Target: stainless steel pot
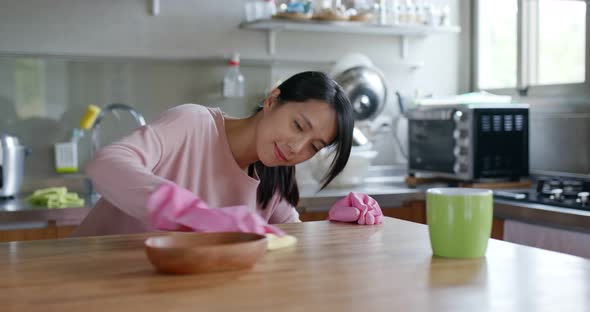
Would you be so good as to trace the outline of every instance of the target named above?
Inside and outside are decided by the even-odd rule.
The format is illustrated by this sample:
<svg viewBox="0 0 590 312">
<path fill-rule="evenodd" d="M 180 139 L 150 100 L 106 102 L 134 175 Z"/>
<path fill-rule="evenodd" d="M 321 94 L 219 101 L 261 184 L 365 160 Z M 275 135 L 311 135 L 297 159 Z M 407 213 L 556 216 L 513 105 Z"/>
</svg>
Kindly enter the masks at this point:
<svg viewBox="0 0 590 312">
<path fill-rule="evenodd" d="M 22 183 L 24 172 L 24 159 L 30 152 L 29 148 L 20 144 L 18 139 L 16 137 L 5 134 L 0 134 L 0 197 L 14 197 L 19 193 Z"/>
</svg>

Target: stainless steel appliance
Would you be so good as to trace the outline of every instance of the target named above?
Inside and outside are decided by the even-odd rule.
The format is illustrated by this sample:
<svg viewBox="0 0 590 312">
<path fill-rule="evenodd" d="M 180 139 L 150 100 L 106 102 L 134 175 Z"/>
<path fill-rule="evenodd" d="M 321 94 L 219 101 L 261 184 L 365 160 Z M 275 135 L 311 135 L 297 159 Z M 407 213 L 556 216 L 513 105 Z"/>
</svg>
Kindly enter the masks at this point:
<svg viewBox="0 0 590 312">
<path fill-rule="evenodd" d="M 469 181 L 484 180 L 517 180 L 521 177 L 529 175 L 529 122 L 528 118 L 529 108 L 527 104 L 501 104 L 495 105 L 468 104 L 464 105 L 424 105 L 408 110 L 406 114 L 409 120 L 409 138 L 408 169 L 410 174 L 423 173 L 433 174 L 437 176 Z"/>
<path fill-rule="evenodd" d="M 348 69 L 337 75 L 334 78 L 340 85 L 349 98 L 353 106 L 354 119 L 358 121 L 364 120 L 373 119 L 381 113 L 385 105 L 387 97 L 387 89 L 385 81 L 381 73 L 376 68 L 365 66 L 357 66 Z"/>
<path fill-rule="evenodd" d="M 354 66 L 343 70 L 342 72 L 335 72 L 334 79 L 342 88 L 347 95 L 351 102 L 353 107 L 353 114 L 355 122 L 370 121 L 375 119 L 384 109 L 387 98 L 387 88 L 385 80 L 381 72 L 372 65 L 366 65 Z M 356 125 L 353 134 L 353 142 L 355 146 L 365 145 L 369 141 L 362 129 Z"/>
<path fill-rule="evenodd" d="M 24 169 L 24 158 L 30 153 L 30 149 L 20 144 L 16 137 L 5 134 L 0 134 L 0 198 L 7 198 L 16 196 L 20 190 L 22 184 Z"/>
<path fill-rule="evenodd" d="M 540 204 L 577 209 L 590 210 L 590 202 L 589 198 L 590 192 L 590 177 L 554 176 L 537 176 L 534 180 L 536 187 L 526 190 L 509 191 L 505 190 L 499 191 L 494 191 L 494 197 L 501 199 L 507 199 L 520 202 Z"/>
</svg>

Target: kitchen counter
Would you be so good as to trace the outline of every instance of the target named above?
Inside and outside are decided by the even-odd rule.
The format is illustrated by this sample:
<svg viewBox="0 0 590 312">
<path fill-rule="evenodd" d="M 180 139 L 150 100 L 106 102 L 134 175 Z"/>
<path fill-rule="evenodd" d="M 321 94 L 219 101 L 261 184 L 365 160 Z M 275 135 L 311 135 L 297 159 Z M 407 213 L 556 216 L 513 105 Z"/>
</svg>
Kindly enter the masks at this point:
<svg viewBox="0 0 590 312">
<path fill-rule="evenodd" d="M 318 192 L 319 185 L 315 184 L 302 184 L 300 187 L 300 199 L 299 206 L 300 210 L 311 211 L 327 211 L 335 201 L 345 196 L 350 192 L 358 192 L 368 194 L 384 207 L 401 207 L 404 202 L 411 200 L 420 200 L 424 199 L 424 195 L 423 190 L 408 187 L 404 182 L 404 176 L 393 176 L 389 177 L 381 177 L 367 178 L 363 185 L 340 188 L 327 188 Z"/>
<path fill-rule="evenodd" d="M 297 208 L 301 212 L 326 211 L 337 200 L 345 196 L 351 191 L 363 192 L 372 196 L 380 203 L 389 207 L 398 207 L 408 200 L 419 200 L 424 198 L 421 190 L 408 188 L 403 181 L 403 176 L 380 176 L 367 178 L 365 184 L 360 186 L 344 188 L 328 188 L 318 192 L 319 186 L 315 183 L 304 183 L 300 185 L 300 202 Z M 58 226 L 67 226 L 78 225 L 89 212 L 93 205 L 87 195 L 86 199 L 87 207 L 79 208 L 69 208 L 51 209 L 33 206 L 26 201 L 24 197 L 0 201 L 0 230 L 42 227 L 47 225 L 50 220 Z M 61 185 L 62 181 L 56 180 L 54 184 Z"/>
<path fill-rule="evenodd" d="M 590 233 L 590 210 L 572 209 L 540 204 L 526 203 L 500 199 L 494 199 L 494 216 L 497 218 L 514 220 L 548 226 L 558 228 L 583 232 Z"/>
<path fill-rule="evenodd" d="M 58 226 L 69 226 L 78 225 L 89 212 L 93 205 L 88 196 L 86 196 L 85 199 L 86 206 L 78 208 L 51 208 L 35 206 L 30 204 L 25 197 L 19 197 L 12 199 L 4 199 L 0 200 L 0 230 L 8 230 L 45 227 L 50 222 Z"/>
<path fill-rule="evenodd" d="M 125 235 L 9 243 L 0 243 L 0 299 L 3 311 L 99 311 L 120 310 L 143 311 L 269 311 L 279 309 L 285 311 L 456 311 L 586 311 L 590 305 L 590 278 L 590 261 L 582 258 L 490 239 L 486 257 L 479 259 L 446 259 L 431 256 L 427 226 L 386 217 L 383 225 L 363 226 L 322 221 L 279 225 L 286 231 L 299 239 L 297 246 L 268 253 L 250 270 L 199 275 L 162 275 L 155 273 L 144 252 L 143 241 L 149 234 Z"/>
<path fill-rule="evenodd" d="M 300 188 L 300 202 L 297 209 L 301 212 L 326 212 L 335 201 L 345 196 L 351 191 L 355 191 L 368 194 L 377 200 L 382 207 L 393 208 L 402 207 L 404 203 L 409 201 L 424 200 L 425 187 L 419 188 L 410 188 L 405 185 L 403 175 L 381 176 L 377 174 L 366 179 L 366 183 L 360 186 L 344 188 L 328 188 L 318 192 L 319 186 L 315 183 L 301 183 Z M 494 214 L 497 219 L 510 219 L 578 231 L 590 232 L 590 211 L 564 208 L 537 204 L 531 204 L 501 199 L 495 199 Z M 0 230 L 43 227 L 50 221 L 59 226 L 77 226 L 93 207 L 90 203 L 84 208 L 49 209 L 41 207 L 33 207 L 22 198 L 0 202 Z M 91 202 L 87 199 L 87 203 Z"/>
<path fill-rule="evenodd" d="M 366 185 L 348 189 L 327 189 L 315 194 L 304 188 L 300 205 L 306 211 L 327 211 L 334 201 L 344 196 L 350 191 L 357 191 L 367 193 L 377 200 L 382 207 L 401 207 L 404 202 L 412 200 L 425 200 L 426 187 L 410 188 L 403 182 L 404 176 L 386 178 L 382 181 L 376 180 L 370 181 Z M 571 230 L 590 233 L 590 210 L 573 209 L 540 204 L 534 204 L 494 198 L 494 217 L 500 219 L 507 219 Z"/>
</svg>

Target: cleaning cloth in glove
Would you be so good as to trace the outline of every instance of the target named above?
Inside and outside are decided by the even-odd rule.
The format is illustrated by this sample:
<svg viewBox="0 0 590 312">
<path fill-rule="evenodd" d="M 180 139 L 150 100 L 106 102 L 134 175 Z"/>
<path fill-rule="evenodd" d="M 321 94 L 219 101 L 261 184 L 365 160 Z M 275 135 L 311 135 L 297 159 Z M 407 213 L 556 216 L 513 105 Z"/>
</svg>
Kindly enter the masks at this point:
<svg viewBox="0 0 590 312">
<path fill-rule="evenodd" d="M 151 223 L 154 228 L 162 230 L 208 232 L 245 232 L 261 234 L 272 233 L 281 236 L 286 235 L 283 231 L 273 226 L 267 224 L 265 220 L 255 212 L 250 210 L 247 206 L 235 206 L 210 209 L 206 203 L 189 191 L 173 183 L 164 183 L 157 188 L 150 196 L 147 203 Z"/>
<path fill-rule="evenodd" d="M 70 208 L 83 207 L 85 203 L 84 199 L 79 197 L 77 193 L 73 192 L 68 192 L 66 187 L 51 187 L 37 190 L 31 195 L 27 198 L 28 202 L 35 206 L 39 206 L 51 208 Z"/>
<path fill-rule="evenodd" d="M 274 234 L 268 233 L 266 235 L 268 242 L 267 246 L 267 250 L 271 251 L 290 247 L 295 246 L 297 242 L 298 241 L 296 237 L 291 235 L 285 235 L 280 237 Z"/>
<path fill-rule="evenodd" d="M 341 199 L 334 204 L 329 211 L 328 219 L 332 221 L 349 222 L 356 222 L 359 224 L 366 225 L 381 224 L 383 221 L 383 214 L 378 202 L 366 194 L 355 192 L 350 192 L 347 196 Z"/>
</svg>

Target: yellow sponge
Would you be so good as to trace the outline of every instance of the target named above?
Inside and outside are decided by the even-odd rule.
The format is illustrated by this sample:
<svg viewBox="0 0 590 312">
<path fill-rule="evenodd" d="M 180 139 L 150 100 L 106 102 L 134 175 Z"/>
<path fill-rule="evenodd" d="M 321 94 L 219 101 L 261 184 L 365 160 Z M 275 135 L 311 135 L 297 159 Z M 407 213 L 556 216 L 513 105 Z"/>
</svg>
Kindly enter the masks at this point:
<svg viewBox="0 0 590 312">
<path fill-rule="evenodd" d="M 90 104 L 92 105 L 88 105 L 87 109 L 84 115 L 80 121 L 80 128 L 85 130 L 89 130 L 93 125 L 95 121 L 101 110 L 98 106 L 94 105 Z"/>
<path fill-rule="evenodd" d="M 294 246 L 298 242 L 297 238 L 291 235 L 285 235 L 281 237 L 274 235 L 276 234 L 267 233 L 266 236 L 268 241 L 267 250 L 274 250 L 281 249 Z"/>
</svg>

